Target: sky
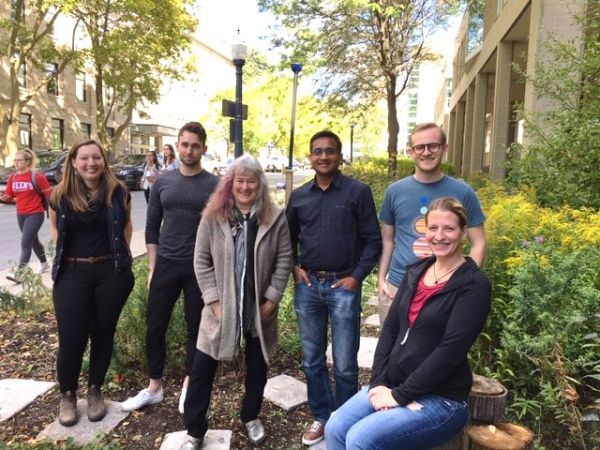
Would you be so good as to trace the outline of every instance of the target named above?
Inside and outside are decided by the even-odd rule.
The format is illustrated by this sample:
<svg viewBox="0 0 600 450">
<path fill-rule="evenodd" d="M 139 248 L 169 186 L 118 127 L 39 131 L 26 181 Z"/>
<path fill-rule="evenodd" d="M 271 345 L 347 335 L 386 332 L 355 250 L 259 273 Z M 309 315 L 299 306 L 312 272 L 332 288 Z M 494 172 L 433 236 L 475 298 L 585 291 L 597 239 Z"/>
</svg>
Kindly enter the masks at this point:
<svg viewBox="0 0 600 450">
<path fill-rule="evenodd" d="M 198 2 L 200 14 L 201 27 L 215 39 L 229 46 L 238 40 L 237 32 L 239 28 L 241 40 L 251 49 L 258 49 L 267 54 L 269 46 L 267 40 L 260 40 L 259 36 L 268 34 L 268 24 L 273 22 L 273 18 L 270 14 L 259 13 L 255 0 L 203 0 Z"/>
</svg>

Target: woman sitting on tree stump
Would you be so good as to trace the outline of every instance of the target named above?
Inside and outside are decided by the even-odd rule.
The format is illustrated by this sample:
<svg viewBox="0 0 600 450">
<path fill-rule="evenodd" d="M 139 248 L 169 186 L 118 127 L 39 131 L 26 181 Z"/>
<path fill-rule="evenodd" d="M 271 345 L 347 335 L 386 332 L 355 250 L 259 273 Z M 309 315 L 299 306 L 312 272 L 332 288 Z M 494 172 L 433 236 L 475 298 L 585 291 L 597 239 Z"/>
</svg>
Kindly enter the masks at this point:
<svg viewBox="0 0 600 450">
<path fill-rule="evenodd" d="M 410 266 L 385 320 L 375 354 L 370 385 L 359 392 L 338 409 L 327 422 L 325 432 L 328 450 L 355 449 L 426 449 L 433 448 L 451 439 L 463 429 L 468 420 L 467 398 L 472 384 L 472 375 L 467 360 L 467 354 L 483 327 L 491 305 L 491 287 L 487 278 L 471 258 L 463 256 L 461 246 L 466 234 L 466 213 L 459 201 L 452 198 L 440 198 L 430 204 L 426 217 L 426 239 L 434 255 Z"/>
</svg>

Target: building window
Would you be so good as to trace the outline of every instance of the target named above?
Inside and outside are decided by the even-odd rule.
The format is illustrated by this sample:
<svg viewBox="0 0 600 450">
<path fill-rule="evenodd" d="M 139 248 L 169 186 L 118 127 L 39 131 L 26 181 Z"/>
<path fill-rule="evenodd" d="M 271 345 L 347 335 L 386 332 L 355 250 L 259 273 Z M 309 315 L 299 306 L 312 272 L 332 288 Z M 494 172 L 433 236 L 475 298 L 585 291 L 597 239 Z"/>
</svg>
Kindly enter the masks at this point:
<svg viewBox="0 0 600 450">
<path fill-rule="evenodd" d="M 85 73 L 79 72 L 76 75 L 76 97 L 79 101 L 86 102 L 87 100 L 87 93 L 86 78 Z"/>
<path fill-rule="evenodd" d="M 31 115 L 29 114 L 21 113 L 19 119 L 19 144 L 21 148 L 27 148 L 32 149 L 31 142 L 32 138 L 31 127 Z"/>
<path fill-rule="evenodd" d="M 467 58 L 479 51 L 483 42 L 485 0 L 476 0 L 469 3 L 468 9 L 469 13 L 469 18 L 467 34 L 467 45 L 466 54 Z"/>
<path fill-rule="evenodd" d="M 114 138 L 115 134 L 115 128 L 113 127 L 107 127 L 106 130 L 109 137 Z"/>
<path fill-rule="evenodd" d="M 17 81 L 19 86 L 22 87 L 26 87 L 26 78 L 27 72 L 26 63 L 24 60 L 23 63 L 20 65 L 16 75 L 17 75 Z M 16 61 L 20 59 L 20 54 L 18 51 L 13 54 L 13 59 L 10 64 L 13 64 L 13 61 Z"/>
<path fill-rule="evenodd" d="M 82 121 L 81 125 L 80 132 L 82 138 L 89 139 L 91 138 L 91 135 L 92 125 L 88 123 L 83 123 Z"/>
<path fill-rule="evenodd" d="M 52 149 L 64 149 L 64 120 L 60 119 L 52 118 Z"/>
<path fill-rule="evenodd" d="M 112 103 L 113 95 L 113 89 L 109 87 L 104 86 L 103 97 L 104 95 L 104 101 L 106 105 L 110 105 Z"/>
<path fill-rule="evenodd" d="M 46 75 L 48 79 L 47 88 L 47 93 L 58 96 L 59 95 L 58 76 L 58 63 L 48 63 L 46 67 Z"/>
</svg>

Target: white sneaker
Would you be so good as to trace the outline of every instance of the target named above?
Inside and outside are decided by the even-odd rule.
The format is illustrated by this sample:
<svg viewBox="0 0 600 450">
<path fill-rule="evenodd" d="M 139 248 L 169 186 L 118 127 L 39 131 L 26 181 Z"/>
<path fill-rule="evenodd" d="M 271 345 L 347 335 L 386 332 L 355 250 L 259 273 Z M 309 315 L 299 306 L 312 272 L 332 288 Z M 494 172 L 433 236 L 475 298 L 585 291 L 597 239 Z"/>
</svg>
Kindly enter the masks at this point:
<svg viewBox="0 0 600 450">
<path fill-rule="evenodd" d="M 178 406 L 178 410 L 180 414 L 184 414 L 184 405 L 186 397 L 187 392 L 187 388 L 182 388 L 181 394 L 180 394 Z"/>
<path fill-rule="evenodd" d="M 37 274 L 42 274 L 47 272 L 50 268 L 50 266 L 48 262 L 43 262 L 45 263 L 40 263 L 40 266 L 37 272 Z"/>
<path fill-rule="evenodd" d="M 160 403 L 163 399 L 163 389 L 161 388 L 155 392 L 151 392 L 146 389 L 141 390 L 136 396 L 128 398 L 127 400 L 121 403 L 122 410 L 128 412 L 140 409 L 145 406 Z"/>
<path fill-rule="evenodd" d="M 184 439 L 184 440 L 179 448 L 179 450 L 199 450 L 201 442 L 201 440 L 197 438 L 195 438 L 189 435 L 186 435 Z"/>
<path fill-rule="evenodd" d="M 20 285 L 21 281 L 16 272 L 10 272 L 6 274 L 6 279 L 7 279 L 16 283 Z"/>
</svg>

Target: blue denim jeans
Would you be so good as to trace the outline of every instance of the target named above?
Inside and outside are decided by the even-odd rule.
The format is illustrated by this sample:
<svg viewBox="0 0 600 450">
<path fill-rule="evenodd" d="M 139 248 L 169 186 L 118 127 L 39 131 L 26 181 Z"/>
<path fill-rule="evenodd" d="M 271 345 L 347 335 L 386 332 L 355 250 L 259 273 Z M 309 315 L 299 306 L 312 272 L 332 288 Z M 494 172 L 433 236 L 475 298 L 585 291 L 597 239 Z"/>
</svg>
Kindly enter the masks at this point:
<svg viewBox="0 0 600 450">
<path fill-rule="evenodd" d="M 406 449 L 417 450 L 434 448 L 451 439 L 463 429 L 468 420 L 468 410 L 465 402 L 455 401 L 433 395 L 424 396 L 415 401 L 422 407 L 413 409 L 406 407 L 398 407 L 383 411 L 375 411 L 368 400 L 368 387 L 360 391 L 332 415 L 326 425 L 325 437 L 328 450 L 386 450 Z"/>
<path fill-rule="evenodd" d="M 308 286 L 304 283 L 297 284 L 295 288 L 295 308 L 298 319 L 300 337 L 304 356 L 303 368 L 307 381 L 308 402 L 314 419 L 325 423 L 332 412 L 355 394 L 358 389 L 358 369 L 357 356 L 360 340 L 360 304 L 361 290 L 348 290 L 340 287 L 334 289 L 330 287 L 336 280 L 320 279 L 311 274 L 310 279 L 312 286 Z M 331 333 L 334 367 L 335 397 L 333 393 L 326 362 L 327 332 L 329 319 L 331 322 Z"/>
</svg>

